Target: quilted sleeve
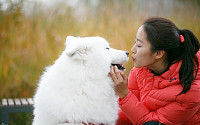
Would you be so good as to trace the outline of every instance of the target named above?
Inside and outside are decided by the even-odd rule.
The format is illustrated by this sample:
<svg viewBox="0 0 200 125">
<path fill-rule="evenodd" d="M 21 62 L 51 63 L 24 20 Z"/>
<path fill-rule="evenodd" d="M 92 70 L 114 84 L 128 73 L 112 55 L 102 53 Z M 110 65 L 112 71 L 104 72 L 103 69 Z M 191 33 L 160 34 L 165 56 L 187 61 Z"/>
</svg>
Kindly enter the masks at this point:
<svg viewBox="0 0 200 125">
<path fill-rule="evenodd" d="M 137 81 L 136 77 L 137 79 L 136 75 L 139 69 L 140 68 L 133 68 L 130 72 L 128 79 L 128 89 L 135 94 L 135 95 L 139 100 L 140 96 L 139 91 L 137 83 Z"/>
<path fill-rule="evenodd" d="M 116 123 L 116 125 L 133 125 L 131 122 L 123 112 L 120 108 L 119 110 L 118 119 Z"/>
<path fill-rule="evenodd" d="M 140 97 L 137 83 L 136 76 L 138 70 L 137 68 L 133 68 L 130 72 L 129 74 L 128 81 L 128 88 L 130 92 L 134 93 L 135 96 L 139 99 Z M 119 113 L 118 115 L 119 119 L 118 117 L 117 125 L 132 125 L 131 121 L 127 118 L 126 113 L 125 115 L 121 109 L 119 109 Z M 121 100 L 120 98 L 119 100 Z M 129 94 L 128 95 L 129 97 Z"/>
<path fill-rule="evenodd" d="M 121 109 L 130 121 L 135 125 L 142 123 L 140 122 L 141 118 L 145 117 L 144 116 L 149 114 L 150 112 L 148 108 L 140 102 L 139 102 L 137 97 L 130 91 L 128 95 L 124 98 L 123 99 L 119 99 L 119 105 Z M 144 123 L 146 122 L 141 121 Z"/>
</svg>

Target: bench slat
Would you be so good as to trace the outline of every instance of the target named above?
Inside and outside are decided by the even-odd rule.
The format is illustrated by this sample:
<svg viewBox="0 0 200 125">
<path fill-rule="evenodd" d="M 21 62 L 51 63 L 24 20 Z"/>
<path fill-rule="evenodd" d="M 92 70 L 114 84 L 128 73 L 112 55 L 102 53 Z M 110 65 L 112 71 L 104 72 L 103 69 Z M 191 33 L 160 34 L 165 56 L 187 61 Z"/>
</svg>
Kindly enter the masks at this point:
<svg viewBox="0 0 200 125">
<path fill-rule="evenodd" d="M 2 99 L 2 106 L 8 106 L 8 104 L 7 99 Z"/>
<path fill-rule="evenodd" d="M 8 101 L 9 106 L 14 106 L 14 102 L 13 99 L 9 98 Z"/>
<path fill-rule="evenodd" d="M 33 105 L 33 99 L 31 98 L 27 98 L 28 103 L 31 105 Z"/>
<path fill-rule="evenodd" d="M 25 98 L 21 98 L 22 105 L 28 105 L 28 103 L 26 99 Z"/>
<path fill-rule="evenodd" d="M 20 106 L 21 104 L 20 99 L 16 98 L 13 100 L 15 101 L 15 105 Z"/>
</svg>

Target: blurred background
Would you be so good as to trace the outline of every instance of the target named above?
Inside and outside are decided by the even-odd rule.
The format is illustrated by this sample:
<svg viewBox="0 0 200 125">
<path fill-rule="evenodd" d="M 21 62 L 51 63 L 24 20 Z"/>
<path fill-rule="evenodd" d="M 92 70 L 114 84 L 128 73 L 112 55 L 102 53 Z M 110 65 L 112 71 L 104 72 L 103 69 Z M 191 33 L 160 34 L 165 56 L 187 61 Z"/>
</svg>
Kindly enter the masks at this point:
<svg viewBox="0 0 200 125">
<path fill-rule="evenodd" d="M 190 29 L 197 37 L 200 41 L 200 0 L 0 0 L 0 99 L 5 98 L 33 97 L 39 79 L 46 66 L 53 64 L 54 60 L 58 58 L 59 54 L 64 50 L 64 45 L 66 36 L 78 36 L 82 37 L 91 36 L 99 36 L 103 37 L 109 41 L 111 47 L 118 49 L 126 50 L 130 52 L 132 46 L 133 46 L 137 30 L 145 19 L 155 16 L 167 18 L 171 20 L 181 29 Z M 12 115 L 10 123 L 12 125 L 27 125 L 31 124 L 32 114 L 24 114 L 22 115 Z M 125 64 L 127 76 L 134 64 L 131 57 L 129 62 Z"/>
</svg>

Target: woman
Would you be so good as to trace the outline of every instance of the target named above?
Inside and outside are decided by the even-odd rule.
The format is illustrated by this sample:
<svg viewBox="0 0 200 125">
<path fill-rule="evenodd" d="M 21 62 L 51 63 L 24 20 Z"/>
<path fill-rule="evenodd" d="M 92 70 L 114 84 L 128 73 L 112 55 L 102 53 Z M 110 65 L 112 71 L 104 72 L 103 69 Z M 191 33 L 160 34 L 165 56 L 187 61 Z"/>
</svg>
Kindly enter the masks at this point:
<svg viewBox="0 0 200 125">
<path fill-rule="evenodd" d="M 132 124 L 136 125 L 147 124 L 152 124 L 183 125 L 195 125 L 200 124 L 200 76 L 199 65 L 200 59 L 199 42 L 191 31 L 178 29 L 170 20 L 162 18 L 151 18 L 146 20 L 138 30 L 134 46 L 132 48 L 132 56 L 134 63 L 134 67 L 131 71 L 128 78 L 123 72 L 118 70 L 116 66 L 111 68 L 110 75 L 115 84 L 115 90 L 117 95 L 119 95 L 119 104 L 120 108 L 119 117 L 117 124 L 120 125 Z"/>
</svg>

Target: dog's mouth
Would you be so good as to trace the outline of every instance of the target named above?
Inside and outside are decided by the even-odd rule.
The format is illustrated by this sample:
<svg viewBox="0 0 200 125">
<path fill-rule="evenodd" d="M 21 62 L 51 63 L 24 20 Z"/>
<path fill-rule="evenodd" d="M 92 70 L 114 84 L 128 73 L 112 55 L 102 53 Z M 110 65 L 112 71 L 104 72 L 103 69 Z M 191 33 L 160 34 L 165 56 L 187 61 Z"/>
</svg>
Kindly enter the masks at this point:
<svg viewBox="0 0 200 125">
<path fill-rule="evenodd" d="M 119 70 L 120 70 L 124 71 L 125 69 L 122 64 L 112 64 L 112 66 L 117 66 Z"/>
</svg>

